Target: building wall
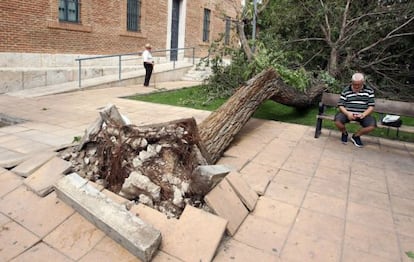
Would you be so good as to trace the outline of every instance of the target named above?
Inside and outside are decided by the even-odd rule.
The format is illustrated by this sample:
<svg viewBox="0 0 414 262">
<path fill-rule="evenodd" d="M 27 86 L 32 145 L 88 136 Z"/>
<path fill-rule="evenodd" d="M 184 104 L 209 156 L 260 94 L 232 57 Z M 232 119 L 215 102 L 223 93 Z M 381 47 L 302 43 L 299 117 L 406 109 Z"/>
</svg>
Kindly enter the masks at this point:
<svg viewBox="0 0 414 262">
<path fill-rule="evenodd" d="M 241 7 L 240 2 L 236 0 L 222 1 L 202 0 L 204 1 L 188 1 L 187 14 L 187 24 L 186 37 L 188 46 L 196 46 L 198 51 L 197 55 L 198 57 L 207 55 L 210 44 L 214 41 L 221 39 L 220 35 L 225 33 L 225 20 L 226 16 L 233 18 L 236 18 L 237 14 Z M 210 38 L 208 42 L 203 42 L 202 39 L 203 29 L 204 9 L 208 9 L 211 11 L 210 32 Z M 234 37 L 235 33 L 234 31 L 230 34 Z"/>
<path fill-rule="evenodd" d="M 80 24 L 59 22 L 58 15 L 58 0 L 39 0 L 35 1 L 17 0 L 0 1 L 0 52 L 17 53 L 79 54 L 92 55 L 97 55 L 127 53 L 142 51 L 144 44 L 149 42 L 153 45 L 153 49 L 164 49 L 169 46 L 168 27 L 169 5 L 172 0 L 141 0 L 141 32 L 127 32 L 126 27 L 126 0 L 113 0 L 109 1 L 95 0 L 82 0 L 80 10 Z M 197 57 L 206 56 L 209 43 L 218 38 L 218 34 L 223 33 L 225 28 L 224 14 L 234 18 L 237 14 L 232 4 L 235 0 L 222 1 L 218 0 L 183 0 L 182 4 L 186 4 L 185 32 L 179 32 L 185 34 L 183 47 L 195 47 Z M 211 9 L 210 42 L 204 43 L 202 39 L 204 8 Z"/>
</svg>

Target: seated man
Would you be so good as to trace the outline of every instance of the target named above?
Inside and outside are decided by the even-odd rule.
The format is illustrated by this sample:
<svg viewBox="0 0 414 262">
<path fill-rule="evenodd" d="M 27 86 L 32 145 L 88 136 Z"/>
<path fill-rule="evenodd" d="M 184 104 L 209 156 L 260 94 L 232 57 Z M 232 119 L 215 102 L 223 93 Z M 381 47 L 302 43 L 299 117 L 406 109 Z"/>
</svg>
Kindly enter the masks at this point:
<svg viewBox="0 0 414 262">
<path fill-rule="evenodd" d="M 339 111 L 335 117 L 335 125 L 342 133 L 341 139 L 342 143 L 346 144 L 348 140 L 348 133 L 346 129 L 345 124 L 351 121 L 358 121 L 362 127 L 351 137 L 352 142 L 358 147 L 362 147 L 363 145 L 360 137 L 374 130 L 376 126 L 376 120 L 371 114 L 373 111 L 375 104 L 375 99 L 374 92 L 371 88 L 364 84 L 365 81 L 363 73 L 355 73 L 352 77 L 352 83 L 342 90 L 338 104 Z"/>
</svg>

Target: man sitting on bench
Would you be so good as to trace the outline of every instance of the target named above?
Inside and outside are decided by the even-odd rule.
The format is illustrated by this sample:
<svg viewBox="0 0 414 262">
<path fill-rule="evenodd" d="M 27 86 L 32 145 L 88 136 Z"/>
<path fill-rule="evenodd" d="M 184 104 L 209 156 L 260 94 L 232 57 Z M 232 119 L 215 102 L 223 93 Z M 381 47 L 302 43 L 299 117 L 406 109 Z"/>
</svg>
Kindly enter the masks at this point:
<svg viewBox="0 0 414 262">
<path fill-rule="evenodd" d="M 365 81 L 363 73 L 355 73 L 352 77 L 352 83 L 342 90 L 338 104 L 339 111 L 335 116 L 335 125 L 342 133 L 341 140 L 343 144 L 346 144 L 348 140 L 348 133 L 346 129 L 345 124 L 351 121 L 357 121 L 363 127 L 356 132 L 356 133 L 352 135 L 351 139 L 355 146 L 360 147 L 364 147 L 360 137 L 374 130 L 376 126 L 376 120 L 371 114 L 373 111 L 375 104 L 375 100 L 374 91 L 364 83 Z"/>
</svg>

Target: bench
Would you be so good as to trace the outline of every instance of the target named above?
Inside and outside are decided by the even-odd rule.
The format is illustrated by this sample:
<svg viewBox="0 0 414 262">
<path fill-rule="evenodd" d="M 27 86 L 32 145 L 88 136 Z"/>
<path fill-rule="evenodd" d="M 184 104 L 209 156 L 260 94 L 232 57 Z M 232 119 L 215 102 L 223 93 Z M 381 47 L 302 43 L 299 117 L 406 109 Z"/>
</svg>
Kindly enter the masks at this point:
<svg viewBox="0 0 414 262">
<path fill-rule="evenodd" d="M 378 113 L 380 117 L 377 120 L 377 128 L 388 128 L 388 133 L 391 128 L 397 130 L 397 137 L 399 131 L 414 133 L 414 126 L 406 126 L 402 125 L 399 127 L 393 127 L 385 125 L 381 123 L 381 119 L 387 114 L 397 115 L 401 116 L 414 117 L 414 103 L 398 101 L 383 99 L 376 98 L 375 103 L 374 112 Z M 316 117 L 315 139 L 319 137 L 321 133 L 322 125 L 323 120 L 327 120 L 334 121 L 334 115 L 327 114 L 325 111 L 326 107 L 336 107 L 338 101 L 340 97 L 340 94 L 336 94 L 324 92 L 322 96 L 321 102 L 319 104 L 319 111 Z"/>
</svg>

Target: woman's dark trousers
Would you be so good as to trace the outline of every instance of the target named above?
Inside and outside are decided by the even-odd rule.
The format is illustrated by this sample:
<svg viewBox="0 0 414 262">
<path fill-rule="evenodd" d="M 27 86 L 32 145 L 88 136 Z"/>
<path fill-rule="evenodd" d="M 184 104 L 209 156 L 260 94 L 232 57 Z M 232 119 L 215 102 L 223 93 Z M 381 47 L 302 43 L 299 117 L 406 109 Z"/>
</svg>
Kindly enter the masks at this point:
<svg viewBox="0 0 414 262">
<path fill-rule="evenodd" d="M 149 86 L 150 79 L 152 74 L 153 68 L 153 64 L 149 63 L 145 63 L 144 61 L 144 66 L 146 73 L 145 75 L 144 86 Z"/>
</svg>

